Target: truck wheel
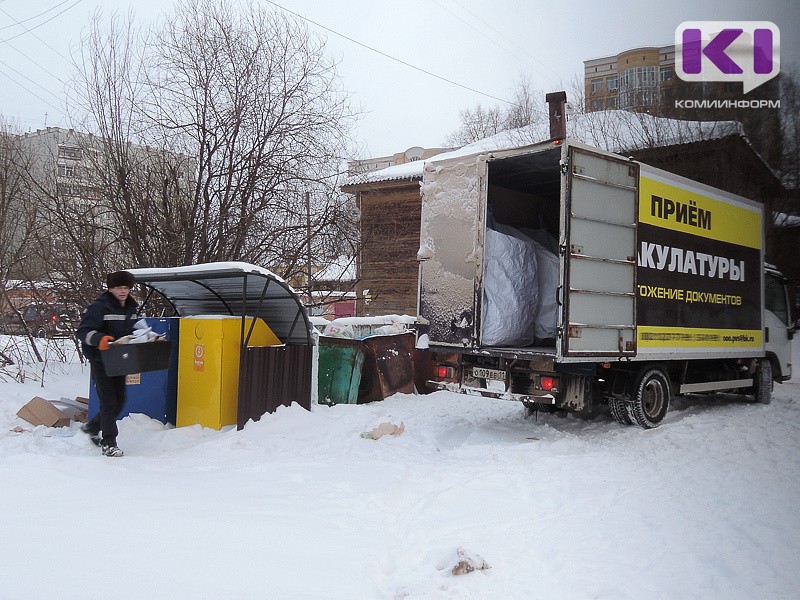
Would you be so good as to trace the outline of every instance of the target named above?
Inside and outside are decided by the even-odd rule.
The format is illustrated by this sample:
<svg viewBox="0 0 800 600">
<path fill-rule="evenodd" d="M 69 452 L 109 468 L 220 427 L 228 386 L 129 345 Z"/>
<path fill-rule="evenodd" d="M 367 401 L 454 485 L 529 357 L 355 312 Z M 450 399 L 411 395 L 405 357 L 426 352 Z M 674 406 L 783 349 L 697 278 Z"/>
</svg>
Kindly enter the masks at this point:
<svg viewBox="0 0 800 600">
<path fill-rule="evenodd" d="M 616 398 L 610 398 L 608 401 L 610 412 L 613 419 L 618 423 L 624 425 L 631 425 L 633 422 L 627 407 L 628 403 L 624 400 Z"/>
<path fill-rule="evenodd" d="M 770 404 L 773 386 L 772 371 L 771 361 L 767 358 L 760 360 L 755 374 L 754 395 L 757 402 L 764 404 Z"/>
<path fill-rule="evenodd" d="M 646 367 L 637 377 L 631 401 L 631 410 L 632 416 L 641 427 L 648 429 L 657 427 L 661 422 L 669 409 L 670 393 L 670 385 L 668 377 L 660 367 Z"/>
</svg>

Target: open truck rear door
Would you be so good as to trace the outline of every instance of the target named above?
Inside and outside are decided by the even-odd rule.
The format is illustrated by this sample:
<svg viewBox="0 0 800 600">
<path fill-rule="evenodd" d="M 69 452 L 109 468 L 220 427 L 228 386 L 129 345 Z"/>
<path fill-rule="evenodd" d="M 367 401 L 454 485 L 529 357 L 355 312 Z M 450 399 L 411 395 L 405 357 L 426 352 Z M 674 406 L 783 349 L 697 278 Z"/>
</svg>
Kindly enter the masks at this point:
<svg viewBox="0 0 800 600">
<path fill-rule="evenodd" d="M 430 342 L 443 346 L 472 347 L 476 344 L 476 302 L 477 274 L 482 255 L 475 250 L 481 247 L 483 233 L 486 198 L 486 158 L 482 156 L 473 161 L 451 160 L 426 165 L 423 177 L 422 193 L 421 241 L 418 256 L 420 263 L 418 313 L 428 322 Z"/>
<path fill-rule="evenodd" d="M 563 168 L 566 181 L 562 188 L 561 217 L 562 221 L 561 262 L 563 310 L 559 311 L 562 343 L 558 349 L 561 358 L 572 357 L 605 356 L 611 357 L 634 356 L 637 350 L 636 311 L 636 263 L 639 165 L 632 161 L 570 145 L 565 149 L 566 159 Z"/>
</svg>

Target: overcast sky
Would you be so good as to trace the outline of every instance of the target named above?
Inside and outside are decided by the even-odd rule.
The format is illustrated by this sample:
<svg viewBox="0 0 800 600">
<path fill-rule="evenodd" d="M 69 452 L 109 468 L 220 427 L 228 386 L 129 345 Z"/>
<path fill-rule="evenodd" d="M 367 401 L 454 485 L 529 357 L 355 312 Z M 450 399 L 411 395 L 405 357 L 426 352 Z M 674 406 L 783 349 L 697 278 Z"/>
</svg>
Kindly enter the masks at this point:
<svg viewBox="0 0 800 600">
<path fill-rule="evenodd" d="M 672 44 L 677 25 L 688 20 L 772 20 L 781 30 L 781 65 L 800 65 L 800 2 L 796 0 L 717 0 L 621 1 L 541 2 L 537 0 L 317 0 L 254 0 L 278 9 L 278 5 L 307 19 L 310 30 L 327 39 L 328 52 L 340 61 L 338 71 L 354 103 L 365 112 L 354 134 L 361 157 L 394 154 L 413 146 L 438 147 L 458 126 L 459 109 L 505 104 L 522 73 L 530 77 L 533 87 L 541 92 L 544 110 L 544 92 L 573 89 L 575 78 L 583 78 L 583 61 L 637 47 Z M 0 0 L 0 113 L 26 131 L 49 126 L 66 126 L 64 88 L 71 69 L 71 54 L 75 53 L 92 13 L 99 6 L 108 14 L 133 7 L 139 20 L 159 19 L 170 10 L 172 0 Z"/>
</svg>

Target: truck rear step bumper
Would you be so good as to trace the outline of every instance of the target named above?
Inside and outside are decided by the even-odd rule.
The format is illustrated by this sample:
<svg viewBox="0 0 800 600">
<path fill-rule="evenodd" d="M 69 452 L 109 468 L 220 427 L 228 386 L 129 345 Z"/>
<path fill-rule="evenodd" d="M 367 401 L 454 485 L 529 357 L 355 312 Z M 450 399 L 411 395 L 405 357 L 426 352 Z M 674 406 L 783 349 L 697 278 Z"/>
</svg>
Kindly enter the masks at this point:
<svg viewBox="0 0 800 600">
<path fill-rule="evenodd" d="M 536 396 L 525 394 L 519 394 L 508 392 L 502 392 L 481 388 L 462 386 L 456 383 L 449 383 L 445 382 L 428 380 L 426 384 L 429 389 L 450 391 L 469 395 L 487 397 L 505 400 L 535 403 L 542 404 L 555 405 L 555 398 L 552 394 L 546 393 L 540 396 Z"/>
</svg>

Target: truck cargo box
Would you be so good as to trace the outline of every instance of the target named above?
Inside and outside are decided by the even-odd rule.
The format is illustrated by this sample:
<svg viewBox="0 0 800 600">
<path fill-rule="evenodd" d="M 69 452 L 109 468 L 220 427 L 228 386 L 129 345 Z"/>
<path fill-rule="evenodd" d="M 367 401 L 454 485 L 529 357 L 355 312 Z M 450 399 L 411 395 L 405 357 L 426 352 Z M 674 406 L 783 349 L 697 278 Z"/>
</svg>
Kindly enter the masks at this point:
<svg viewBox="0 0 800 600">
<path fill-rule="evenodd" d="M 763 356 L 763 209 L 759 203 L 576 142 L 562 139 L 515 149 L 427 162 L 423 175 L 422 196 L 419 314 L 428 323 L 430 346 L 520 357 L 548 354 L 561 363 L 613 360 L 644 360 Z"/>
</svg>

